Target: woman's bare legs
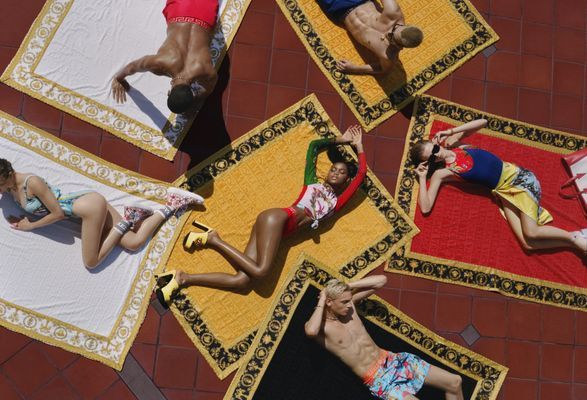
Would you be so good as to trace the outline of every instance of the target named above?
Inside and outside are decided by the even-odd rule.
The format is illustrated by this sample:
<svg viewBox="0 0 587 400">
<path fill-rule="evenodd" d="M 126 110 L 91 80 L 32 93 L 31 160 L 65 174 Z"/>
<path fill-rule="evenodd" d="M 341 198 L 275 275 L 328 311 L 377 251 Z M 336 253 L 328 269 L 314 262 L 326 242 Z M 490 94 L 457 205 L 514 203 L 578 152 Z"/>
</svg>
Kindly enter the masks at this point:
<svg viewBox="0 0 587 400">
<path fill-rule="evenodd" d="M 427 376 L 424 381 L 425 384 L 438 388 L 445 391 L 445 400 L 464 400 L 461 386 L 462 384 L 462 379 L 460 375 L 453 374 L 443 369 L 431 365 Z"/>
<path fill-rule="evenodd" d="M 540 226 L 534 220 L 506 201 L 502 201 L 503 209 L 507 220 L 514 233 L 524 249 L 532 250 L 569 247 L 578 249 L 584 252 L 587 246 L 587 240 L 582 238 L 576 237 L 572 233 L 556 227 L 550 226 Z"/>
<path fill-rule="evenodd" d="M 180 286 L 198 285 L 225 289 L 229 288 L 238 289 L 246 287 L 252 279 L 258 279 L 264 277 L 269 272 L 280 245 L 283 229 L 288 217 L 287 213 L 281 209 L 264 210 L 258 217 L 251 231 L 250 238 L 244 253 L 238 250 L 221 239 L 217 232 L 213 231 L 209 233 L 207 244 L 218 251 L 235 266 L 240 269 L 236 274 L 220 273 L 188 274 L 178 271 L 176 278 Z"/>
</svg>

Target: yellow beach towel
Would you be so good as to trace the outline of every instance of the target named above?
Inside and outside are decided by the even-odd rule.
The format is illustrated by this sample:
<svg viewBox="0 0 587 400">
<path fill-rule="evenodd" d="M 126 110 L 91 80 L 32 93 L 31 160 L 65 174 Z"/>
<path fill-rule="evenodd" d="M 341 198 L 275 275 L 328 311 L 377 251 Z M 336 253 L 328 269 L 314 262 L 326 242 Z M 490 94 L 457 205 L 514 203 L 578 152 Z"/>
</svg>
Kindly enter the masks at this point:
<svg viewBox="0 0 587 400">
<path fill-rule="evenodd" d="M 398 0 L 407 23 L 420 27 L 424 34 L 424 41 L 418 48 L 405 49 L 400 52 L 400 64 L 389 74 L 378 77 L 342 74 L 336 67 L 336 60 L 346 59 L 356 64 L 364 64 L 375 61 L 366 49 L 354 42 L 343 26 L 332 22 L 321 9 L 316 0 L 277 0 L 278 4 L 311 56 L 366 130 L 371 130 L 413 100 L 413 96 L 424 92 L 446 77 L 474 55 L 498 40 L 498 36 L 484 20 L 468 0 Z"/>
</svg>

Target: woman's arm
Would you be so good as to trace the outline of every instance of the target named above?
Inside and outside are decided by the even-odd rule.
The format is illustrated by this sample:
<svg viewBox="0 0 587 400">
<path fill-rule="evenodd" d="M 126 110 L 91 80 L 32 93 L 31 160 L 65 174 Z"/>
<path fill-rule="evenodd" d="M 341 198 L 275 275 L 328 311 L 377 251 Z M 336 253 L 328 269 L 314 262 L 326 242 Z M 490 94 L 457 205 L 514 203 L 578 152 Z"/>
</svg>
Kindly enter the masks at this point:
<svg viewBox="0 0 587 400">
<path fill-rule="evenodd" d="M 29 178 L 27 189 L 28 195 L 37 197 L 50 213 L 36 221 L 32 222 L 26 217 L 17 222 L 12 225 L 17 230 L 29 231 L 38 228 L 49 225 L 55 222 L 65 219 L 65 215 L 58 202 L 54 194 L 43 180 L 35 176 Z"/>
<path fill-rule="evenodd" d="M 316 164 L 318 155 L 321 150 L 330 144 L 335 143 L 339 139 L 327 138 L 319 139 L 312 141 L 309 145 L 306 156 L 306 163 L 304 175 L 304 185 L 309 185 L 317 182 L 318 180 L 316 173 Z"/>
<path fill-rule="evenodd" d="M 425 162 L 417 166 L 416 172 L 419 178 L 419 188 L 418 201 L 423 214 L 427 214 L 431 212 L 436 199 L 441 184 L 450 177 L 452 177 L 453 173 L 446 169 L 442 169 L 435 171 L 430 180 L 430 185 L 427 186 L 426 176 L 428 169 L 427 163 Z"/>
<path fill-rule="evenodd" d="M 322 330 L 323 326 L 324 318 L 324 311 L 326 300 L 326 295 L 323 289 L 320 293 L 318 303 L 312 315 L 309 320 L 305 324 L 305 332 L 308 337 L 312 337 L 314 338 L 318 336 Z"/>
<path fill-rule="evenodd" d="M 433 141 L 436 143 L 444 142 L 444 146 L 449 147 L 454 147 L 458 142 L 474 133 L 483 128 L 487 126 L 487 120 L 483 119 L 478 119 L 464 124 L 457 127 L 446 130 L 441 131 L 436 133 Z"/>
<path fill-rule="evenodd" d="M 334 210 L 337 211 L 344 206 L 353 195 L 362 183 L 366 175 L 367 169 L 366 158 L 363 147 L 362 140 L 362 130 L 357 126 L 350 132 L 353 138 L 351 143 L 355 148 L 357 150 L 359 162 L 359 167 L 356 175 L 346 189 L 337 198 L 337 203 Z"/>
<path fill-rule="evenodd" d="M 353 302 L 356 303 L 368 297 L 372 294 L 378 289 L 382 288 L 387 282 L 387 277 L 383 275 L 372 275 L 359 280 L 359 281 L 349 283 L 349 287 L 350 287 L 353 294 L 352 299 Z"/>
</svg>

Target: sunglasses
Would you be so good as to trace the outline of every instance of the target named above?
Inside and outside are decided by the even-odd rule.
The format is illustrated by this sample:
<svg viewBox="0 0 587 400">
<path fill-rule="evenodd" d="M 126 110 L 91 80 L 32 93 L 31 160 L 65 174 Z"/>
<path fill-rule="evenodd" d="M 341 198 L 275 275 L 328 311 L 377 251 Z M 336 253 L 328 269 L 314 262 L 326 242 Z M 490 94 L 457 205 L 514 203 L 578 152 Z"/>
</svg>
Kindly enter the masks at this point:
<svg viewBox="0 0 587 400">
<path fill-rule="evenodd" d="M 401 43 L 396 40 L 394 34 L 398 27 L 403 26 L 404 26 L 404 24 L 396 23 L 391 30 L 387 33 L 390 43 L 399 48 L 403 48 L 404 47 Z"/>
<path fill-rule="evenodd" d="M 436 161 L 436 156 L 440 150 L 440 146 L 438 144 L 434 144 L 431 154 L 428 160 L 428 164 L 434 164 Z"/>
</svg>

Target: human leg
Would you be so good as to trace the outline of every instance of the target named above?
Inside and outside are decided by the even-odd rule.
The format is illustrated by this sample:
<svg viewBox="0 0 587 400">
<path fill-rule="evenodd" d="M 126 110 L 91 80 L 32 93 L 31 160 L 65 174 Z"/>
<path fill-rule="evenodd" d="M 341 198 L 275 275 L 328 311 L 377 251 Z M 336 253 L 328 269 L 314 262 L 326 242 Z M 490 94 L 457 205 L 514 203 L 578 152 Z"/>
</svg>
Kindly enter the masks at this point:
<svg viewBox="0 0 587 400">
<path fill-rule="evenodd" d="M 427 376 L 425 377 L 424 384 L 438 388 L 445 391 L 445 400 L 464 400 L 462 389 L 462 380 L 461 375 L 453 374 L 443 369 L 430 365 Z"/>
<path fill-rule="evenodd" d="M 575 248 L 583 252 L 587 252 L 587 239 L 586 239 L 577 233 L 574 234 L 570 232 L 554 226 L 542 225 L 538 225 L 536 221 L 531 218 L 524 213 L 520 213 L 521 224 L 524 236 L 526 240 L 532 247 L 542 249 L 566 247 Z"/>
</svg>

